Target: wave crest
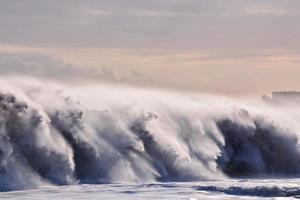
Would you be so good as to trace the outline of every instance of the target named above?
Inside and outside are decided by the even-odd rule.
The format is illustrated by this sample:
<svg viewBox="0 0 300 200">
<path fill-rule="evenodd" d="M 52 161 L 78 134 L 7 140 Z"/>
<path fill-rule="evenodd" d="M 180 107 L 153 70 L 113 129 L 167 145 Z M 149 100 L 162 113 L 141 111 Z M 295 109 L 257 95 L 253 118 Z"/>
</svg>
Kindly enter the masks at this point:
<svg viewBox="0 0 300 200">
<path fill-rule="evenodd" d="M 289 108 L 281 108 L 270 105 L 254 105 L 222 97 L 203 95 L 189 95 L 165 93 L 152 90 L 147 91 L 129 88 L 123 88 L 108 86 L 87 86 L 83 88 L 69 88 L 50 83 L 27 82 L 26 84 L 18 83 L 6 83 L 11 89 L 0 89 L 0 190 L 22 189 L 36 187 L 43 184 L 75 184 L 79 182 L 91 183 L 116 182 L 185 181 L 223 179 L 228 177 L 253 176 L 298 176 L 300 172 L 298 123 L 297 107 Z"/>
</svg>

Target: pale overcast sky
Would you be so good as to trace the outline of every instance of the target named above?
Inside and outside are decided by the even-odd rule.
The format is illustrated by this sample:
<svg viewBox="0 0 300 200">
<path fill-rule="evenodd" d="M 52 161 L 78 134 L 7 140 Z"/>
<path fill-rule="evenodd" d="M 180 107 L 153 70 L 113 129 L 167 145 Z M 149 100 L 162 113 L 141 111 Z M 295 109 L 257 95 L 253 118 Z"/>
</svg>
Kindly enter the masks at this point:
<svg viewBox="0 0 300 200">
<path fill-rule="evenodd" d="M 62 81 L 76 80 L 89 81 L 109 81 L 154 87 L 190 90 L 201 92 L 217 92 L 227 94 L 262 93 L 274 90 L 300 90 L 300 0 L 294 0 L 146 0 L 21 0 L 0 0 L 0 74 L 26 75 L 37 77 L 45 77 Z"/>
</svg>

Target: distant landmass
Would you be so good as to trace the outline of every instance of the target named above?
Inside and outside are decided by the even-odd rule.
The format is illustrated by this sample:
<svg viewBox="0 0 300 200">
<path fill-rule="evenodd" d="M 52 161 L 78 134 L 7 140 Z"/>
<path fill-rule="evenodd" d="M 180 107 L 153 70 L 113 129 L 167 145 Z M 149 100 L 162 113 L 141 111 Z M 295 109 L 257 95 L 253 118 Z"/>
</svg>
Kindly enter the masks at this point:
<svg viewBox="0 0 300 200">
<path fill-rule="evenodd" d="M 262 100 L 268 103 L 277 104 L 286 104 L 290 103 L 295 104 L 300 104 L 300 92 L 298 91 L 274 91 L 276 92 L 272 92 L 272 96 L 270 97 L 266 95 L 264 95 L 262 96 Z"/>
</svg>

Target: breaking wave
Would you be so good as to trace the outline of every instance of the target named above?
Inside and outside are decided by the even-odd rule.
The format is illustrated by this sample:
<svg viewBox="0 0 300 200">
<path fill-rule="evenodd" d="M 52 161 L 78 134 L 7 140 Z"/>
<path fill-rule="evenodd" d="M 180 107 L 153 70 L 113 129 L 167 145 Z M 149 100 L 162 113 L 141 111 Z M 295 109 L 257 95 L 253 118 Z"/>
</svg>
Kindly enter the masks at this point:
<svg viewBox="0 0 300 200">
<path fill-rule="evenodd" d="M 169 93 L 165 92 L 104 85 L 92 85 L 80 87 L 67 87 L 48 82 L 44 83 L 30 80 L 2 80 L 0 91 L 0 191 L 33 188 L 50 184 L 61 185 L 83 183 L 149 182 L 162 181 L 194 181 L 222 179 L 237 177 L 263 177 L 300 176 L 300 150 L 299 146 L 300 130 L 300 109 L 296 106 L 275 106 L 260 102 L 240 101 L 220 96 Z"/>
</svg>

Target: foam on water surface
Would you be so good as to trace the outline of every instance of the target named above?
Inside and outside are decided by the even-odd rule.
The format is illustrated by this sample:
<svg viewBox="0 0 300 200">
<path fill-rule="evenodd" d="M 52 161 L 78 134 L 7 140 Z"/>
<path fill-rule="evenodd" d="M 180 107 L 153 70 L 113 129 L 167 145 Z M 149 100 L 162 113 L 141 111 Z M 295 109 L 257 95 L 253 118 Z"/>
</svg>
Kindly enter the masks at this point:
<svg viewBox="0 0 300 200">
<path fill-rule="evenodd" d="M 39 189 L 20 191 L 6 192 L 0 193 L 0 198 L 13 199 L 27 199 L 38 200 L 49 199 L 62 199 L 66 200 L 77 199 L 88 199 L 92 200 L 97 199 L 105 199 L 109 200 L 122 199 L 133 199 L 137 200 L 158 199 L 165 200 L 169 199 L 176 200 L 228 199 L 279 199 L 294 199 L 299 198 L 300 192 L 298 179 L 282 179 L 272 180 L 241 180 L 219 181 L 207 181 L 199 182 L 177 183 L 179 182 L 161 183 L 135 184 L 110 184 L 92 185 L 84 184 L 80 185 L 44 187 Z"/>
</svg>

